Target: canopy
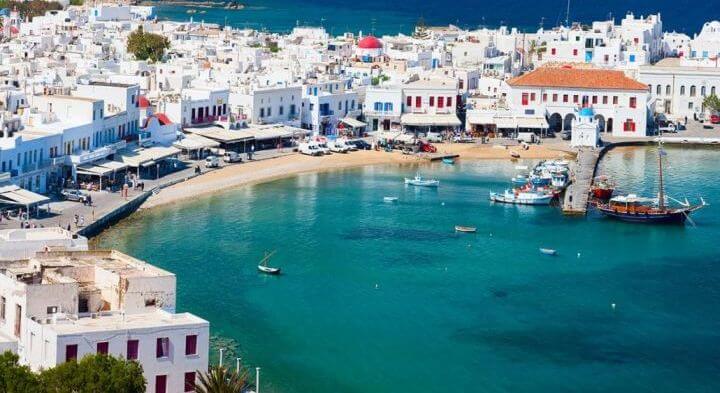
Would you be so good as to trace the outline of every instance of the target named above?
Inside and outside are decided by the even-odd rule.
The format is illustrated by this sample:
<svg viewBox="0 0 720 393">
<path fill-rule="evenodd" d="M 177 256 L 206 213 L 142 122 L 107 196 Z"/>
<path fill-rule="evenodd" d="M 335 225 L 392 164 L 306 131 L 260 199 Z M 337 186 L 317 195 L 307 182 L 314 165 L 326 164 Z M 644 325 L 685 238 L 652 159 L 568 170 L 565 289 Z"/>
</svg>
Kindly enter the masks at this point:
<svg viewBox="0 0 720 393">
<path fill-rule="evenodd" d="M 18 205 L 29 206 L 49 202 L 50 200 L 48 197 L 26 190 L 18 186 L 10 184 L 5 186 L 0 187 L 0 202 Z"/>
<path fill-rule="evenodd" d="M 517 128 L 517 124 L 514 118 L 509 116 L 495 116 L 494 119 L 494 124 L 495 122 L 497 128 L 500 129 L 506 129 L 508 128 L 513 129 Z"/>
<path fill-rule="evenodd" d="M 480 125 L 484 125 L 495 124 L 494 113 L 478 113 L 468 112 L 467 117 L 467 123 L 472 124 Z"/>
<path fill-rule="evenodd" d="M 353 118 L 349 117 L 346 117 L 341 120 L 341 122 L 348 125 L 353 128 L 361 128 L 367 126 L 367 124 L 363 122 Z"/>
<path fill-rule="evenodd" d="M 104 159 L 100 161 L 90 164 L 80 165 L 77 169 L 77 173 L 82 174 L 89 175 L 102 176 L 106 176 L 111 173 L 127 168 L 129 166 L 126 164 L 121 162 Z"/>
<path fill-rule="evenodd" d="M 193 150 L 198 150 L 206 148 L 212 148 L 217 147 L 221 144 L 214 140 L 195 134 L 186 134 L 184 138 L 180 140 L 173 143 L 173 146 L 179 149 L 188 151 Z"/>
<path fill-rule="evenodd" d="M 387 131 L 377 131 L 369 134 L 373 136 L 377 139 L 380 140 L 384 139 L 389 141 L 394 140 L 403 133 L 399 132 Z"/>
<path fill-rule="evenodd" d="M 135 167 L 153 165 L 158 161 L 180 153 L 180 150 L 174 147 L 152 146 L 154 147 L 144 148 L 133 150 L 124 150 L 118 151 L 116 160 L 119 162 L 131 167 Z"/>
<path fill-rule="evenodd" d="M 517 126 L 520 128 L 547 129 L 549 126 L 544 116 L 535 116 L 533 117 L 520 117 L 516 118 L 517 122 Z"/>
<path fill-rule="evenodd" d="M 183 128 L 186 132 L 198 135 L 223 143 L 235 143 L 253 140 L 253 135 L 242 130 L 227 130 L 221 127 L 215 126 L 210 126 L 208 127 L 203 127 Z"/>
<path fill-rule="evenodd" d="M 253 127 L 241 130 L 245 134 L 257 140 L 268 140 L 285 138 L 289 138 L 293 136 L 294 132 L 284 126 L 274 126 L 270 127 Z"/>
<path fill-rule="evenodd" d="M 459 126 L 462 124 L 455 114 L 423 114 L 409 113 L 401 116 L 401 124 L 413 126 Z"/>
</svg>

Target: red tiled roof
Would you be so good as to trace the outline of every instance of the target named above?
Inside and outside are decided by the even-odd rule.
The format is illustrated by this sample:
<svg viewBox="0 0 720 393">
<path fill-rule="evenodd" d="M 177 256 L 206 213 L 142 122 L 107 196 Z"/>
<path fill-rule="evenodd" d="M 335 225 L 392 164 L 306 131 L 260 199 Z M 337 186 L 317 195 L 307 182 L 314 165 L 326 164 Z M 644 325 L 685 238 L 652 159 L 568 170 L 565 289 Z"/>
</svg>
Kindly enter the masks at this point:
<svg viewBox="0 0 720 393">
<path fill-rule="evenodd" d="M 142 128 L 146 128 L 149 124 L 151 118 L 156 118 L 161 126 L 172 124 L 172 121 L 168 118 L 166 114 L 162 113 L 156 113 L 152 115 L 151 115 L 146 118 Z"/>
<path fill-rule="evenodd" d="M 570 67 L 555 68 L 551 67 L 542 67 L 526 74 L 512 79 L 507 82 L 511 86 L 540 87 L 576 88 L 589 89 L 632 90 L 648 90 L 648 86 L 633 79 L 628 77 L 621 71 L 616 71 L 592 69 L 578 69 Z"/>
</svg>

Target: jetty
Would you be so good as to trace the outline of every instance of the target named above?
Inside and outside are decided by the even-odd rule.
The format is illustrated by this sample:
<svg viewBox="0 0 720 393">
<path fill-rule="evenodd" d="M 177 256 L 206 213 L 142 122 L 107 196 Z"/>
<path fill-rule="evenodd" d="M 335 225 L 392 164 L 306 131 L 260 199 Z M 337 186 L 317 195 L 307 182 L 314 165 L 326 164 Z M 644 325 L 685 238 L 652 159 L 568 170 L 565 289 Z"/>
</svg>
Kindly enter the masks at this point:
<svg viewBox="0 0 720 393">
<path fill-rule="evenodd" d="M 422 156 L 430 161 L 439 161 L 445 159 L 454 159 L 460 157 L 460 155 L 459 154 L 437 153 L 426 153 Z"/>
<path fill-rule="evenodd" d="M 588 205 L 590 189 L 592 185 L 592 182 L 601 150 L 585 148 L 578 151 L 577 158 L 575 162 L 571 165 L 572 176 L 570 185 L 565 190 L 562 210 L 565 215 L 582 215 L 586 214 Z"/>
</svg>

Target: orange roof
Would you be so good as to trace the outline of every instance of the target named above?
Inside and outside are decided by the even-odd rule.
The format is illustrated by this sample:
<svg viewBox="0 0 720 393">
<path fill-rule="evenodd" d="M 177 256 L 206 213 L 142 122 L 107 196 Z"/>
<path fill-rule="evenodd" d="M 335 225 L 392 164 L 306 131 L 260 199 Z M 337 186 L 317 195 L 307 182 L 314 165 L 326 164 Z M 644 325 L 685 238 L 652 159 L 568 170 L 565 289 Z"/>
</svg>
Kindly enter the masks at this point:
<svg viewBox="0 0 720 393">
<path fill-rule="evenodd" d="M 629 90 L 648 90 L 648 86 L 633 79 L 628 77 L 621 71 L 616 71 L 592 69 L 580 69 L 568 67 L 557 68 L 543 67 L 507 81 L 510 86 L 545 87 L 596 89 Z"/>
</svg>

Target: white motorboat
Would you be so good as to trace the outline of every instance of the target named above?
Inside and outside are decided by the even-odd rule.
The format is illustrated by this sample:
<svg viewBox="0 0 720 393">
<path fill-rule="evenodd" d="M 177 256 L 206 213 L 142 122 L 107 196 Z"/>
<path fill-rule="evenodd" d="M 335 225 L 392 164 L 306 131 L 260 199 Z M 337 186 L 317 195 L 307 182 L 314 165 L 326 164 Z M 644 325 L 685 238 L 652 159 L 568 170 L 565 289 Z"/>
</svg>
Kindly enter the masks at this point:
<svg viewBox="0 0 720 393">
<path fill-rule="evenodd" d="M 384 202 L 387 203 L 394 203 L 398 201 L 398 197 L 390 196 L 385 196 L 383 199 Z"/>
<path fill-rule="evenodd" d="M 439 185 L 439 181 L 434 179 L 425 179 L 420 176 L 421 175 L 417 175 L 413 178 L 405 178 L 404 180 L 406 185 L 409 185 L 425 187 L 438 187 Z"/>
<path fill-rule="evenodd" d="M 495 202 L 525 205 L 549 205 L 553 198 L 553 195 L 534 191 L 519 191 L 505 190 L 503 194 L 491 192 L 490 195 L 490 200 Z"/>
</svg>

